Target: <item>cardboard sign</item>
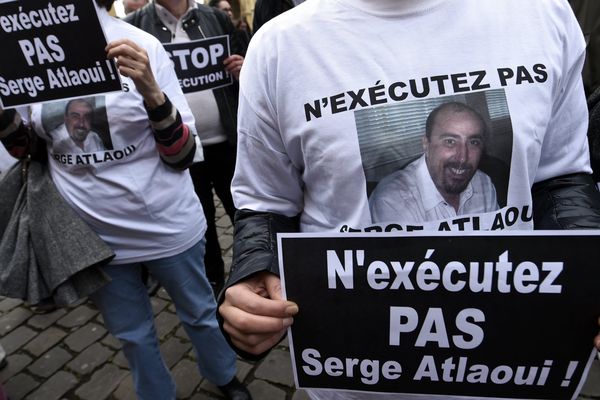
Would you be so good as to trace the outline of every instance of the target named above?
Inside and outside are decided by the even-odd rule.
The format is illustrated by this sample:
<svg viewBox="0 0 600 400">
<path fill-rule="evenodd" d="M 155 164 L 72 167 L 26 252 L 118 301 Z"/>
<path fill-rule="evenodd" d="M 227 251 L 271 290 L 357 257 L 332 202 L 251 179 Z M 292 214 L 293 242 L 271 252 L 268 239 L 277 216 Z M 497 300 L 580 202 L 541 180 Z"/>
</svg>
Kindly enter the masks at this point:
<svg viewBox="0 0 600 400">
<path fill-rule="evenodd" d="M 27 1 L 14 1 L 0 4 L 0 41 L 3 45 L 4 62 L 0 63 L 0 101 L 3 108 L 12 108 L 23 105 L 121 90 L 120 78 L 113 60 L 107 60 L 105 48 L 107 43 L 97 15 L 93 0 L 29 0 Z"/>
<path fill-rule="evenodd" d="M 232 84 L 232 78 L 230 74 L 226 72 L 222 61 L 230 55 L 229 37 L 225 35 L 181 43 L 176 43 L 164 44 L 164 47 L 171 57 L 181 88 L 184 93 L 196 92 L 226 86 Z"/>
<path fill-rule="evenodd" d="M 597 319 L 600 314 L 600 280 L 598 232 L 558 232 L 429 234 L 415 233 L 410 236 L 394 236 L 383 234 L 348 234 L 335 236 L 300 234 L 285 234 L 279 236 L 280 268 L 286 297 L 299 305 L 299 311 L 289 332 L 296 381 L 299 388 L 328 388 L 374 392 L 532 399 L 573 399 L 580 389 L 594 354 L 592 339 L 598 331 Z"/>
</svg>

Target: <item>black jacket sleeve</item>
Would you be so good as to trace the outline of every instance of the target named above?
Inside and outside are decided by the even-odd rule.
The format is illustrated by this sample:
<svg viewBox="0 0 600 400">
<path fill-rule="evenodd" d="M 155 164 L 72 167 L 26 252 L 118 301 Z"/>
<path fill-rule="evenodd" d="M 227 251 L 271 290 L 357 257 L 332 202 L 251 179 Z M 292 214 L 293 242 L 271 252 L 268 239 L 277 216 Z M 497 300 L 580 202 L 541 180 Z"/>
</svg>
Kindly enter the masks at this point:
<svg viewBox="0 0 600 400">
<path fill-rule="evenodd" d="M 553 178 L 534 184 L 532 188 L 533 208 L 534 229 L 540 230 L 589 229 L 600 229 L 600 195 L 591 176 L 583 173 L 578 173 Z"/>
<path fill-rule="evenodd" d="M 290 232 L 299 232 L 299 217 L 287 217 L 276 213 L 260 212 L 244 209 L 236 211 L 234 225 L 233 262 L 228 279 L 219 296 L 219 304 L 223 302 L 225 289 L 258 272 L 267 271 L 279 276 L 279 271 L 277 249 L 277 233 Z M 247 359 L 256 360 L 261 358 L 269 352 L 256 356 L 236 348 L 232 343 L 229 336 L 223 329 L 223 318 L 217 313 L 219 323 L 226 339 L 232 348 L 241 356 Z"/>
</svg>

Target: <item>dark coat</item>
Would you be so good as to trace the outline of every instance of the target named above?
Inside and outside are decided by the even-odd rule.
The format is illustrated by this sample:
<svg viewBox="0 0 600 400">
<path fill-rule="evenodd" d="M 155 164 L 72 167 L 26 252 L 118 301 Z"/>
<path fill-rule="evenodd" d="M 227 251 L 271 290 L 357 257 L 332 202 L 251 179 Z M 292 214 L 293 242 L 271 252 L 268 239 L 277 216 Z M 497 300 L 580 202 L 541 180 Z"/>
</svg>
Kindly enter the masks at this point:
<svg viewBox="0 0 600 400">
<path fill-rule="evenodd" d="M 22 160 L 10 169 L 0 181 L 0 280 L 0 295 L 8 297 L 21 299 L 31 304 L 36 304 L 43 300 L 53 300 L 56 305 L 61 306 L 69 305 L 87 296 L 111 280 L 100 268 L 114 257 L 114 253 L 69 206 L 58 192 L 50 176 L 47 166 L 44 162 L 34 160 L 30 161 Z"/>
</svg>

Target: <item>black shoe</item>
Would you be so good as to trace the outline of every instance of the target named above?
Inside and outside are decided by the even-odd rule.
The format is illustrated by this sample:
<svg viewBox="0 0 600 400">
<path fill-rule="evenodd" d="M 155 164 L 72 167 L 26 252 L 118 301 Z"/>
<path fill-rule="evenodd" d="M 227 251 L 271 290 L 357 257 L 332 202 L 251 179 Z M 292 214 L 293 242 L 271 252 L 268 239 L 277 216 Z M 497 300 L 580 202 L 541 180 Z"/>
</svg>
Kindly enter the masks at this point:
<svg viewBox="0 0 600 400">
<path fill-rule="evenodd" d="M 217 386 L 224 395 L 226 399 L 233 400 L 253 400 L 249 392 L 245 386 L 235 377 L 230 381 L 230 382 L 223 386 Z"/>
</svg>

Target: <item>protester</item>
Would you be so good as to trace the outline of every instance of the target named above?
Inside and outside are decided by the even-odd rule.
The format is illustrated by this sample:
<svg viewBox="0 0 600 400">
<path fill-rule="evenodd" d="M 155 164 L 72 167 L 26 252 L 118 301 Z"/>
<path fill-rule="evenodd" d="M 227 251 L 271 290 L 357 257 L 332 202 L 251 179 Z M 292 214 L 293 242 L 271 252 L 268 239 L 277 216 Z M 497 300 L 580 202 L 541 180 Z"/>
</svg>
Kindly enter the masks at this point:
<svg viewBox="0 0 600 400">
<path fill-rule="evenodd" d="M 242 46 L 240 55 L 245 55 L 248 46 L 251 39 L 252 33 L 250 28 L 247 22 L 243 16 L 240 16 L 240 18 L 235 18 L 232 7 L 229 1 L 225 0 L 210 0 L 209 6 L 216 8 L 226 13 L 229 17 L 234 25 L 236 29 L 235 33 L 238 40 L 241 46 Z"/>
<path fill-rule="evenodd" d="M 496 192 L 490 177 L 478 169 L 481 159 L 484 154 L 487 135 L 485 121 L 475 110 L 464 104 L 455 102 L 448 102 L 439 106 L 430 113 L 426 123 L 425 135 L 422 139 L 424 154 L 419 158 L 403 168 L 385 177 L 377 186 L 369 199 L 372 222 L 400 221 L 404 223 L 416 223 L 451 218 L 461 215 L 493 211 L 499 209 L 496 197 Z"/>
<path fill-rule="evenodd" d="M 587 46 L 586 49 L 586 60 L 582 71 L 585 90 L 588 97 L 600 86 L 600 2 L 592 0 L 568 0 L 571 5 L 583 31 Z"/>
<path fill-rule="evenodd" d="M 142 262 L 169 293 L 184 328 L 194 346 L 201 375 L 219 387 L 227 399 L 250 399 L 247 389 L 236 379 L 236 357 L 219 330 L 216 318 L 216 304 L 202 264 L 204 249 L 203 235 L 206 223 L 189 175 L 185 170 L 191 163 L 196 151 L 194 120 L 180 88 L 169 58 L 163 47 L 155 38 L 108 14 L 113 0 L 96 0 L 98 16 L 109 43 L 106 48 L 107 59 L 116 59 L 124 90 L 94 97 L 94 113 L 106 117 L 113 150 L 107 150 L 96 157 L 96 153 L 82 155 L 55 148 L 48 134 L 50 122 L 64 118 L 65 105 L 56 102 L 32 105 L 30 111 L 33 132 L 22 123 L 20 115 L 13 110 L 5 110 L 0 115 L 0 138 L 12 156 L 24 158 L 40 137 L 47 140 L 48 166 L 57 189 L 71 207 L 115 252 L 114 260 L 102 270 L 113 280 L 89 296 L 101 312 L 106 327 L 122 344 L 124 354 L 130 364 L 137 397 L 144 400 L 176 399 L 175 384 L 160 354 L 151 304 L 140 274 Z"/>
<path fill-rule="evenodd" d="M 234 27 L 225 14 L 212 8 L 198 4 L 191 0 L 155 0 L 142 9 L 126 17 L 126 21 L 150 33 L 159 39 L 162 43 L 181 42 L 229 34 L 232 54 L 224 60 L 225 69 L 234 77 L 235 83 L 225 87 L 186 94 L 186 98 L 195 117 L 197 131 L 201 140 L 204 154 L 204 161 L 191 166 L 190 171 L 196 192 L 201 201 L 207 223 L 205 264 L 207 276 L 216 294 L 220 291 L 224 282 L 224 264 L 217 236 L 213 188 L 221 201 L 232 222 L 236 213 L 230 189 L 235 163 L 236 128 L 238 87 L 237 81 L 244 59 L 239 53 L 240 49 L 238 41 L 234 37 Z"/>
<path fill-rule="evenodd" d="M 123 0 L 123 3 L 124 11 L 126 15 L 131 13 L 141 8 L 147 4 L 149 0 Z"/>
<path fill-rule="evenodd" d="M 286 11 L 303 2 L 305 0 L 257 0 L 255 4 L 253 23 L 253 29 L 255 34 L 261 26 L 276 16 Z"/>
<path fill-rule="evenodd" d="M 511 229 L 600 228 L 600 198 L 591 180 L 586 135 L 586 104 L 580 76 L 585 43 L 567 2 L 560 0 L 507 0 L 500 2 L 429 0 L 346 0 L 342 1 L 310 0 L 277 17 L 254 35 L 246 58 L 240 84 L 238 157 L 232 189 L 238 211 L 236 215 L 233 265 L 220 308 L 223 329 L 241 355 L 261 355 L 279 342 L 297 313 L 302 313 L 293 301 L 282 301 L 275 234 L 290 231 L 313 232 L 368 228 L 373 224 L 369 210 L 365 175 L 357 132 L 358 112 L 387 104 L 457 94 L 479 94 L 488 100 L 495 99 L 508 116 L 510 177 L 507 207 L 533 208 L 533 220 L 516 223 Z M 398 394 L 349 393 L 338 390 L 309 390 L 312 399 L 356 399 L 405 398 Z M 595 345 L 600 348 L 600 336 L 596 338 Z"/>
</svg>

